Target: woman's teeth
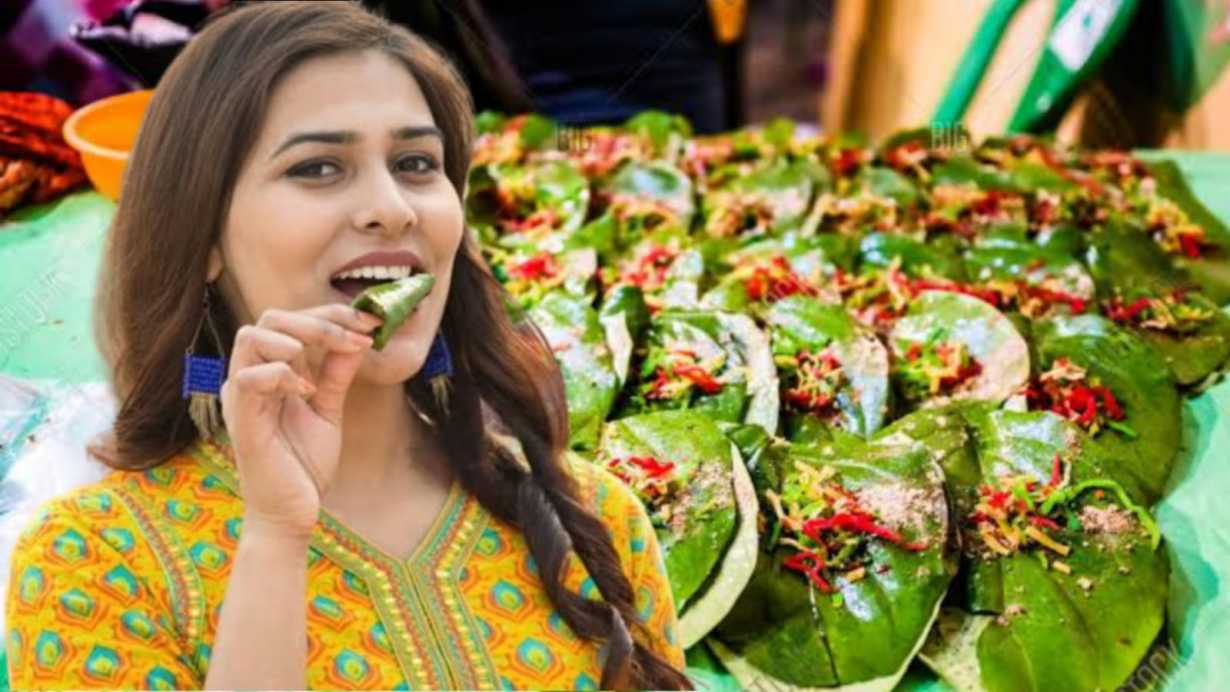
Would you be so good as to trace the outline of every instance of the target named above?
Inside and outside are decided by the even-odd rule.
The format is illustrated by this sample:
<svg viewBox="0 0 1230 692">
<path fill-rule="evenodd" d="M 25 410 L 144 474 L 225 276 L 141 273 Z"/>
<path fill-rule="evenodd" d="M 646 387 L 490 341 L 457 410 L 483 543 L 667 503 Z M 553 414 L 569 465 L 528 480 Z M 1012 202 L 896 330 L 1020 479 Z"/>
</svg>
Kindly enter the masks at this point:
<svg viewBox="0 0 1230 692">
<path fill-rule="evenodd" d="M 353 279 L 395 280 L 410 277 L 413 273 L 413 269 L 408 266 L 370 266 L 350 270 L 340 273 L 334 277 L 334 280 Z"/>
</svg>

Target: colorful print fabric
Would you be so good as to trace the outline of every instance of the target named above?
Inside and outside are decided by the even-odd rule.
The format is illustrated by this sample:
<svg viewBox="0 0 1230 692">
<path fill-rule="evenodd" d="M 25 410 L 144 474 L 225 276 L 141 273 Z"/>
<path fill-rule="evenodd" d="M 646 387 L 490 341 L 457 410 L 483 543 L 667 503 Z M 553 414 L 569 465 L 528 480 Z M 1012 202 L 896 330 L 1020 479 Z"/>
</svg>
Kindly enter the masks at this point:
<svg viewBox="0 0 1230 692">
<path fill-rule="evenodd" d="M 200 442 L 181 455 L 147 472 L 119 472 L 47 504 L 24 532 L 14 552 L 7 610 L 9 671 L 12 688 L 186 689 L 203 686 L 229 572 L 242 528 L 242 504 L 228 447 Z M 308 555 L 308 686 L 313 689 L 565 689 L 595 689 L 599 684 L 606 646 L 578 638 L 551 605 L 520 531 L 490 514 L 457 483 L 432 528 L 408 560 L 388 556 L 325 512 L 316 528 Z M 614 544 L 633 586 L 648 646 L 679 669 L 685 655 L 676 640 L 676 612 L 657 541 L 646 512 L 629 489 L 605 470 L 571 456 L 569 462 L 587 500 L 610 529 Z M 579 559 L 571 556 L 564 584 L 588 598 L 601 598 Z"/>
</svg>

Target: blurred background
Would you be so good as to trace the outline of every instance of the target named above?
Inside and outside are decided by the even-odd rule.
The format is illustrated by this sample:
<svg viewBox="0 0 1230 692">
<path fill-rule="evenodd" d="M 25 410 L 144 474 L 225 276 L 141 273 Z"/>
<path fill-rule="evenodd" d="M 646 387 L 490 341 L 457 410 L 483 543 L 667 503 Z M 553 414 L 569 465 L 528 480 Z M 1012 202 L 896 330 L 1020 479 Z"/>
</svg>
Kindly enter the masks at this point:
<svg viewBox="0 0 1230 692">
<path fill-rule="evenodd" d="M 477 109 L 514 113 L 538 111 L 567 126 L 615 124 L 649 108 L 682 114 L 697 134 L 719 133 L 784 117 L 797 121 L 799 133 L 854 132 L 876 141 L 905 128 L 929 127 L 934 136 L 980 138 L 1009 131 L 1053 135 L 1062 143 L 1114 149 L 1230 150 L 1230 89 L 1230 0 L 622 0 L 615 2 L 456 0 L 361 0 L 364 4 L 427 38 L 451 56 L 471 88 Z M 34 208 L 91 185 L 112 200 L 118 195 L 123 166 L 150 93 L 174 58 L 210 18 L 233 4 L 231 0 L 3 0 L 0 11 L 0 220 L 22 208 Z"/>
<path fill-rule="evenodd" d="M 507 3 L 493 0 L 375 0 L 364 2 L 443 46 L 461 66 L 481 108 L 542 111 L 570 124 L 617 122 L 646 107 L 686 114 L 699 132 L 715 132 L 783 115 L 830 130 L 857 130 L 878 138 L 897 129 L 941 121 L 963 121 L 976 136 L 1008 130 L 1057 131 L 1062 139 L 1122 147 L 1230 148 L 1230 128 L 1215 127 L 1230 116 L 1230 81 L 1223 68 L 1230 55 L 1230 2 L 1223 0 L 643 0 L 600 3 L 561 2 Z M 228 4 L 228 0 L 5 0 L 0 9 L 0 91 L 42 91 L 77 106 L 126 90 L 152 87 L 175 54 L 210 14 Z"/>
</svg>

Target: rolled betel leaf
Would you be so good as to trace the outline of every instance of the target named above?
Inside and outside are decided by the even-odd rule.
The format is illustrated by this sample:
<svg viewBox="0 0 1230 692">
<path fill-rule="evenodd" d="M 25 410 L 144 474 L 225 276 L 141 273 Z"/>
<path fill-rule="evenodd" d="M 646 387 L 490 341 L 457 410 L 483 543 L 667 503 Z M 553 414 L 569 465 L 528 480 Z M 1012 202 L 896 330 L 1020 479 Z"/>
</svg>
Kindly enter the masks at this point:
<svg viewBox="0 0 1230 692">
<path fill-rule="evenodd" d="M 435 277 L 425 272 L 394 281 L 375 285 L 363 291 L 352 302 L 352 306 L 359 310 L 369 313 L 384 320 L 372 335 L 374 350 L 381 350 L 396 331 L 407 321 L 418 305 L 430 292 L 435 282 Z"/>
<path fill-rule="evenodd" d="M 1009 319 L 983 300 L 964 294 L 945 291 L 923 291 L 910 305 L 907 315 L 896 322 L 888 340 L 893 355 L 892 376 L 896 391 L 908 406 L 940 406 L 954 400 L 973 400 L 1000 403 L 1020 389 L 1030 377 L 1030 362 L 1028 345 Z"/>
<path fill-rule="evenodd" d="M 878 442 L 871 444 L 849 436 L 840 436 L 823 448 L 778 444 L 758 459 L 756 478 L 763 530 L 756 571 L 735 606 L 706 642 L 744 689 L 835 689 L 890 690 L 897 684 L 929 630 L 956 569 L 948 539 L 948 518 L 941 470 L 925 451 L 911 443 Z"/>
<path fill-rule="evenodd" d="M 1131 477 L 1116 458 L 1072 424 L 1048 412 L 1027 413 L 967 407 L 941 416 L 929 411 L 898 422 L 889 430 L 902 435 L 921 433 L 929 449 L 944 438 L 956 444 L 947 450 L 932 449 L 945 465 L 956 521 L 962 533 L 964 588 L 956 591 L 922 652 L 922 659 L 959 691 L 1107 690 L 1120 688 L 1136 668 L 1163 626 L 1168 588 L 1168 568 L 1158 529 Z M 969 444 L 939 433 L 944 427 L 970 425 Z"/>
<path fill-rule="evenodd" d="M 553 291 L 543 297 L 529 312 L 530 317 L 542 332 L 560 366 L 564 381 L 570 428 L 570 448 L 577 450 L 590 450 L 596 446 L 601 427 L 611 410 L 622 381 L 598 313 L 586 298 Z"/>
<path fill-rule="evenodd" d="M 694 644 L 722 619 L 749 579 L 757 543 L 756 520 L 758 513 L 754 489 L 738 449 L 712 420 L 694 411 L 667 411 L 620 419 L 606 424 L 595 460 L 629 485 L 646 506 L 658 536 L 680 621 L 680 635 L 684 647 Z"/>
<path fill-rule="evenodd" d="M 550 292 L 561 292 L 593 300 L 597 290 L 598 257 L 594 249 L 578 249 L 555 253 L 549 250 L 529 251 L 522 250 L 510 251 L 490 244 L 484 250 L 493 273 L 508 293 L 528 309 Z"/>
<path fill-rule="evenodd" d="M 475 126 L 478 136 L 474 143 L 472 159 L 472 171 L 491 164 L 520 163 L 536 153 L 557 145 L 559 126 L 553 120 L 537 114 L 523 114 L 510 117 L 493 111 L 484 111 L 476 115 Z"/>
<path fill-rule="evenodd" d="M 668 234 L 647 238 L 626 251 L 624 255 L 605 265 L 601 271 L 601 281 L 604 288 L 604 303 L 622 288 L 635 288 L 640 292 L 648 310 L 654 314 L 666 308 L 696 308 L 699 301 L 700 284 L 705 274 L 704 259 L 700 251 L 689 246 L 685 237 Z"/>
<path fill-rule="evenodd" d="M 792 296 L 801 296 L 834 304 L 840 302 L 840 294 L 829 286 L 831 274 L 824 273 L 824 268 L 813 263 L 809 272 L 804 261 L 797 262 L 783 252 L 772 250 L 770 246 L 758 253 L 740 253 L 738 257 L 728 259 L 731 266 L 714 287 L 701 296 L 700 304 L 701 308 L 747 313 L 760 320 L 773 303 Z"/>
<path fill-rule="evenodd" d="M 863 437 L 872 434 L 882 426 L 888 413 L 889 385 L 889 360 L 887 350 L 870 329 L 860 324 L 840 305 L 825 305 L 805 297 L 793 296 L 776 302 L 765 316 L 780 383 L 782 413 L 785 417 L 785 432 L 790 439 L 802 439 L 813 426 L 840 428 Z"/>
<path fill-rule="evenodd" d="M 602 186 L 600 193 L 608 197 L 610 208 L 616 217 L 620 227 L 619 238 L 622 245 L 626 247 L 635 243 L 647 234 L 662 228 L 678 227 L 684 234 L 690 228 L 695 211 L 692 181 L 679 169 L 663 161 L 628 162 L 621 166 L 609 182 Z"/>
<path fill-rule="evenodd" d="M 731 241 L 731 247 L 768 235 L 774 235 L 799 227 L 806 218 L 816 188 L 827 188 L 830 184 L 828 171 L 815 162 L 806 160 L 789 161 L 778 159 L 742 176 L 734 178 L 719 188 L 706 192 L 702 198 L 703 232 L 706 237 Z"/>
<path fill-rule="evenodd" d="M 748 315 L 692 310 L 664 310 L 651 320 L 646 343 L 637 349 L 635 377 L 630 377 L 618 414 L 622 416 L 660 410 L 691 409 L 700 411 L 717 421 L 754 423 L 773 433 L 778 424 L 777 379 L 767 338 Z"/>
<path fill-rule="evenodd" d="M 647 137 L 652 145 L 652 157 L 668 161 L 675 161 L 680 157 L 684 146 L 692 134 L 691 124 L 684 116 L 655 110 L 645 110 L 631 117 L 622 125 L 622 129 L 630 133 Z"/>
<path fill-rule="evenodd" d="M 495 164 L 479 168 L 471 175 L 466 203 L 467 221 L 478 230 L 482 241 L 508 247 L 550 247 L 554 236 L 564 236 L 581 228 L 589 207 L 590 190 L 588 180 L 568 161 L 556 160 L 518 164 Z"/>
</svg>

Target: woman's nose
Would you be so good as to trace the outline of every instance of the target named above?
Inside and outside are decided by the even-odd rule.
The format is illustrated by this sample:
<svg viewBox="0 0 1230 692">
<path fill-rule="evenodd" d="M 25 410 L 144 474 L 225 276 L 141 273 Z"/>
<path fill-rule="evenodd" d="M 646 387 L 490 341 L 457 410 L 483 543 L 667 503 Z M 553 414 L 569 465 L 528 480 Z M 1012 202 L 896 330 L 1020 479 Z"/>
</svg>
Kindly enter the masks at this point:
<svg viewBox="0 0 1230 692">
<path fill-rule="evenodd" d="M 417 215 L 407 193 L 399 184 L 392 174 L 387 171 L 370 176 L 362 198 L 363 204 L 355 213 L 354 225 L 359 230 L 393 236 L 402 234 L 417 225 Z"/>
</svg>

